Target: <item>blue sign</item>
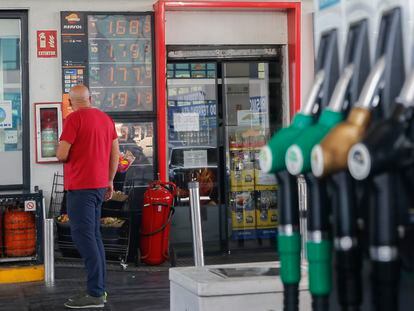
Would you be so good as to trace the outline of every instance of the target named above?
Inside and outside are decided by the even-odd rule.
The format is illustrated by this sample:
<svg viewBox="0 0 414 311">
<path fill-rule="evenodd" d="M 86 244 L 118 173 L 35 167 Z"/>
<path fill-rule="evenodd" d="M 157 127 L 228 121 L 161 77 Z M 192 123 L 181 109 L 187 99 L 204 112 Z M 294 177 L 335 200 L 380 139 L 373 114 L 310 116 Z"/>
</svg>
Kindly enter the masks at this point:
<svg viewBox="0 0 414 311">
<path fill-rule="evenodd" d="M 250 111 L 255 112 L 267 112 L 267 106 L 266 97 L 260 96 L 253 96 L 255 97 L 250 97 Z"/>
<path fill-rule="evenodd" d="M 190 105 L 176 106 L 169 106 L 168 109 L 168 114 L 170 119 L 172 119 L 172 114 L 175 113 L 198 113 L 200 117 L 200 118 L 209 117 L 215 117 L 217 113 L 216 110 L 216 105 L 215 101 L 212 101 L 201 104 L 192 104 L 189 101 Z"/>
<path fill-rule="evenodd" d="M 319 0 L 319 9 L 322 10 L 326 8 L 334 5 L 340 3 L 341 0 Z"/>
<path fill-rule="evenodd" d="M 6 111 L 2 108 L 0 106 L 0 122 L 2 122 L 6 120 Z"/>
</svg>

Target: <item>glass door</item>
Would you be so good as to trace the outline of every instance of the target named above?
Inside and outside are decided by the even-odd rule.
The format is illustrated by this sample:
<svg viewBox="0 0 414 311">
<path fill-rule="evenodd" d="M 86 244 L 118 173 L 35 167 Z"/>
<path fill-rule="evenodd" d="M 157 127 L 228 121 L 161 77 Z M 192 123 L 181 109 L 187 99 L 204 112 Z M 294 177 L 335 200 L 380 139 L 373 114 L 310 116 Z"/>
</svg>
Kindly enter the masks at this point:
<svg viewBox="0 0 414 311">
<path fill-rule="evenodd" d="M 229 249 L 232 250 L 240 248 L 254 248 L 266 246 L 273 248 L 277 230 L 278 220 L 276 182 L 274 175 L 266 174 L 261 171 L 258 160 L 260 149 L 267 141 L 272 133 L 281 126 L 283 117 L 281 65 L 277 62 L 266 62 L 248 61 L 246 62 L 228 62 L 223 64 L 223 87 L 225 114 L 225 124 L 227 185 L 228 227 Z"/>
<path fill-rule="evenodd" d="M 180 252 L 191 252 L 192 239 L 189 200 L 188 181 L 197 180 L 200 184 L 201 209 L 204 247 L 206 251 L 218 251 L 220 247 L 219 194 L 218 179 L 217 120 L 217 96 L 216 63 L 211 62 L 201 63 L 185 62 L 187 63 L 171 63 L 167 64 L 168 88 L 168 130 L 169 180 L 177 184 L 178 190 L 178 200 L 171 230 L 171 243 Z"/>
<path fill-rule="evenodd" d="M 29 156 L 30 158 L 28 135 L 28 106 L 26 102 L 27 87 L 26 83 L 27 73 L 26 63 L 23 59 L 27 57 L 26 51 L 27 43 L 21 32 L 26 36 L 26 14 L 0 11 L 0 172 L 0 188 L 8 189 L 27 188 L 30 182 L 29 177 Z"/>
</svg>

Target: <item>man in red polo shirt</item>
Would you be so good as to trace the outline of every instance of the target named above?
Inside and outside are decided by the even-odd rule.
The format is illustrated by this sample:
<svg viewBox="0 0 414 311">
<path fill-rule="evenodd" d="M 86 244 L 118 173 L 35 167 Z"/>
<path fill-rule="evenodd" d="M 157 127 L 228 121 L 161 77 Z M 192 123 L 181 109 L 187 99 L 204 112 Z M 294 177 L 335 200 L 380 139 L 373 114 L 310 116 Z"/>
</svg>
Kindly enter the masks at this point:
<svg viewBox="0 0 414 311">
<path fill-rule="evenodd" d="M 67 210 L 70 221 L 71 232 L 72 238 L 79 252 L 84 260 L 87 272 L 87 292 L 69 299 L 64 305 L 69 308 L 100 308 L 104 306 L 106 296 L 105 287 L 105 278 L 106 274 L 105 255 L 100 230 L 101 206 L 104 200 L 111 199 L 113 192 L 113 180 L 118 166 L 119 148 L 118 139 L 114 124 L 111 118 L 103 112 L 91 106 L 89 90 L 84 85 L 79 85 L 72 88 L 69 93 L 69 101 L 74 111 L 69 115 L 65 121 L 57 153 L 57 158 L 64 163 L 64 181 L 67 192 Z"/>
</svg>

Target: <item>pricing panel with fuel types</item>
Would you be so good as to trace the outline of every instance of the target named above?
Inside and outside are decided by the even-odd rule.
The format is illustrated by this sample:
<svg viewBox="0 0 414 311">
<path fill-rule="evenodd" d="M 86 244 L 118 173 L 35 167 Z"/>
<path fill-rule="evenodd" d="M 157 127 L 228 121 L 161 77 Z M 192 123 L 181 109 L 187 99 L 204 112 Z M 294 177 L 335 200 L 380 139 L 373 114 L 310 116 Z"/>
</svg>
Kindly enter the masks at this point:
<svg viewBox="0 0 414 311">
<path fill-rule="evenodd" d="M 62 12 L 61 18 L 62 24 L 62 62 L 64 103 L 71 86 L 78 84 L 84 84 L 88 86 L 91 92 L 92 104 L 106 112 L 126 112 L 145 111 L 154 112 L 153 97 L 154 93 L 153 34 L 153 13 L 123 13 L 111 14 L 103 12 Z M 81 77 L 73 78 L 68 72 L 82 73 Z"/>
</svg>

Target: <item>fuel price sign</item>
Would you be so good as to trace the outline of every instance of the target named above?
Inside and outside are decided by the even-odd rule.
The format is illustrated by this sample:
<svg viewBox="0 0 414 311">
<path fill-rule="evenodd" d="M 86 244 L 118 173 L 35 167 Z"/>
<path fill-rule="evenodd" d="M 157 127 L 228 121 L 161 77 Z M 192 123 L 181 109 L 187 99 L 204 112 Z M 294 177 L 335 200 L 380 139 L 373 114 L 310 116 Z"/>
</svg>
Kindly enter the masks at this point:
<svg viewBox="0 0 414 311">
<path fill-rule="evenodd" d="M 153 76 L 154 69 L 153 60 L 152 13 L 132 14 L 117 14 L 82 12 L 66 12 L 72 22 L 78 17 L 81 26 L 66 25 L 62 27 L 62 35 L 68 42 L 68 35 L 63 32 L 64 28 L 73 33 L 72 35 L 74 43 L 83 37 L 85 44 L 79 45 L 80 49 L 71 49 L 72 53 L 78 56 L 69 55 L 65 58 L 75 58 L 77 62 L 64 59 L 63 65 L 65 73 L 80 69 L 86 73 L 81 77 L 76 77 L 75 84 L 84 81 L 90 88 L 93 105 L 107 112 L 153 111 Z M 64 82 L 65 93 L 72 87 L 72 74 L 66 74 L 71 77 Z M 79 29 L 85 29 L 84 33 L 79 33 Z M 62 17 L 63 23 L 68 23 L 68 21 Z M 61 55 L 65 56 L 63 50 Z"/>
</svg>

